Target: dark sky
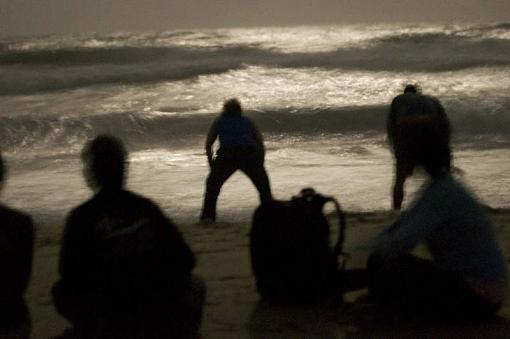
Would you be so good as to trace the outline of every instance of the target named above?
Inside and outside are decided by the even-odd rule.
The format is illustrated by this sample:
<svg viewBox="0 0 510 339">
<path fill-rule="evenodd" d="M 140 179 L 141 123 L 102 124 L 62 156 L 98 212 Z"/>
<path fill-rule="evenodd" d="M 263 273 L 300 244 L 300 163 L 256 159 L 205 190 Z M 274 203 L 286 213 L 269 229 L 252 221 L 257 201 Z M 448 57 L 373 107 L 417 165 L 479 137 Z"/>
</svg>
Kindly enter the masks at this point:
<svg viewBox="0 0 510 339">
<path fill-rule="evenodd" d="M 97 32 L 162 30 L 180 28 L 193 28 L 259 26 L 274 26 L 304 24 L 381 23 L 388 22 L 468 22 L 510 21 L 510 0 L 310 0 L 113 0 L 0 0 L 0 35 L 7 36 L 14 35 L 55 34 Z"/>
</svg>

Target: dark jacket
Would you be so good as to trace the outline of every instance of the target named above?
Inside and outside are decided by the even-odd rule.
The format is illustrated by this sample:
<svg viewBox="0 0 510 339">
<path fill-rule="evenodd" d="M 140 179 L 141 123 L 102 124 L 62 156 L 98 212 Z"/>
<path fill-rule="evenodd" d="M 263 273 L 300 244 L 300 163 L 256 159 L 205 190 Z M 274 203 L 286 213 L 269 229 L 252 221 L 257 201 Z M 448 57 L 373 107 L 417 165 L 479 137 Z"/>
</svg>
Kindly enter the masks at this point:
<svg viewBox="0 0 510 339">
<path fill-rule="evenodd" d="M 130 312 L 129 307 L 139 307 L 143 303 L 160 300 L 167 303 L 167 299 L 180 294 L 187 283 L 195 263 L 194 255 L 174 225 L 152 201 L 127 191 L 101 191 L 91 199 L 73 210 L 70 214 L 66 225 L 60 257 L 60 266 L 61 284 L 72 294 L 85 295 L 90 294 L 102 296 L 104 302 L 114 308 Z"/>
<path fill-rule="evenodd" d="M 1 273 L 0 284 L 0 333 L 4 332 L 9 329 L 17 325 L 26 318 L 28 313 L 23 296 L 26 290 L 29 281 L 32 265 L 34 238 L 34 227 L 30 217 L 22 213 L 0 205 L 0 269 Z"/>
</svg>

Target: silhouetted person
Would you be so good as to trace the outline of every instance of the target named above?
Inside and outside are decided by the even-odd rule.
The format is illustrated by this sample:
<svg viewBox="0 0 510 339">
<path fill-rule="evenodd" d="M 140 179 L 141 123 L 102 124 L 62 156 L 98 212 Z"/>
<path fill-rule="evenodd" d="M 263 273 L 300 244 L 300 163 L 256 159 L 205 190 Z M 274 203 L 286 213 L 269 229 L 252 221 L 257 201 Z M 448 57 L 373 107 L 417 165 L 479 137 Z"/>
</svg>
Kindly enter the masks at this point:
<svg viewBox="0 0 510 339">
<path fill-rule="evenodd" d="M 371 275 L 370 284 L 370 291 L 379 301 L 406 313 L 416 313 L 443 319 L 449 319 L 473 321 L 481 320 L 495 313 L 503 303 L 507 284 L 507 272 L 506 263 L 495 237 L 494 226 L 486 215 L 483 208 L 473 195 L 450 173 L 451 163 L 451 154 L 448 133 L 440 116 L 424 119 L 418 116 L 409 135 L 413 141 L 402 155 L 402 161 L 424 168 L 431 180 L 407 211 L 403 212 L 398 220 L 378 238 L 376 249 L 369 259 L 368 266 Z M 433 259 L 425 260 L 410 254 L 417 244 L 422 241 L 426 243 Z"/>
<path fill-rule="evenodd" d="M 387 133 L 395 158 L 395 177 L 393 185 L 392 202 L 393 209 L 398 210 L 401 208 L 404 195 L 404 182 L 413 172 L 415 159 L 409 151 L 412 147 L 416 124 L 417 121 L 431 118 L 438 119 L 438 123 L 446 132 L 441 136 L 449 140 L 450 133 L 449 128 L 449 122 L 443 107 L 437 99 L 420 94 L 415 85 L 407 85 L 404 90 L 404 93 L 395 97 L 392 101 L 387 123 Z"/>
<path fill-rule="evenodd" d="M 235 171 L 239 169 L 246 174 L 257 188 L 261 202 L 272 201 L 272 196 L 268 177 L 264 167 L 265 152 L 262 135 L 253 122 L 243 116 L 241 106 L 237 99 L 230 99 L 224 103 L 222 114 L 212 123 L 207 137 L 205 146 L 209 165 L 211 170 L 206 182 L 206 190 L 201 217 L 202 222 L 214 222 L 216 218 L 216 209 L 217 199 L 222 186 Z M 214 160 L 212 148 L 217 137 L 221 145 Z"/>
<path fill-rule="evenodd" d="M 152 201 L 123 189 L 127 154 L 121 141 L 111 136 L 99 136 L 86 145 L 83 151 L 84 175 L 89 186 L 95 193 L 93 197 L 73 210 L 67 219 L 60 256 L 60 280 L 53 289 L 54 300 L 58 312 L 71 321 L 78 333 L 93 333 L 99 330 L 114 337 L 183 337 L 192 336 L 197 332 L 200 322 L 205 293 L 205 284 L 190 274 L 196 262 L 194 255 L 173 224 Z"/>
<path fill-rule="evenodd" d="M 30 330 L 29 312 L 24 299 L 24 295 L 29 281 L 32 265 L 34 237 L 34 227 L 31 218 L 27 215 L 0 204 L 0 318 L 0 337 L 28 338 Z M 0 189 L 4 182 L 5 168 L 0 154 Z"/>
</svg>

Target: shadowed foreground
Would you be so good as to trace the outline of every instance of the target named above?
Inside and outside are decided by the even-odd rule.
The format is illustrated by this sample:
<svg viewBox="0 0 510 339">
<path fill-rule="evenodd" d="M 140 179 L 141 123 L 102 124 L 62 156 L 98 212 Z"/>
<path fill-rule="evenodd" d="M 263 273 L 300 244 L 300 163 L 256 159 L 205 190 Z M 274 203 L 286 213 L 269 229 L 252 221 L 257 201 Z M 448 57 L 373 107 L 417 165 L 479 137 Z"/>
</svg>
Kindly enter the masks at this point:
<svg viewBox="0 0 510 339">
<path fill-rule="evenodd" d="M 208 285 L 208 292 L 201 332 L 203 338 L 387 338 L 510 338 L 510 301 L 508 297 L 497 318 L 487 323 L 461 326 L 432 324 L 427 322 L 397 317 L 374 305 L 360 303 L 335 307 L 328 305 L 295 308 L 261 303 L 256 292 L 250 264 L 248 236 L 250 225 L 248 220 L 242 224 L 220 223 L 210 226 L 179 223 L 179 228 L 197 256 L 198 264 L 195 273 L 203 277 Z M 33 274 L 27 297 L 32 314 L 32 338 L 49 338 L 61 334 L 70 325 L 56 313 L 51 300 L 50 289 L 57 278 L 57 263 L 60 235 L 56 230 L 63 220 L 46 216 L 35 216 L 38 227 L 38 236 L 35 253 Z M 345 250 L 352 255 L 347 267 L 362 267 L 368 255 L 367 241 L 381 230 L 381 225 L 386 225 L 391 218 L 388 213 L 349 214 Z M 510 211 L 492 211 L 491 215 L 497 227 L 496 233 L 507 258 L 510 245 Z M 347 294 L 346 301 L 352 301 L 365 291 Z"/>
</svg>

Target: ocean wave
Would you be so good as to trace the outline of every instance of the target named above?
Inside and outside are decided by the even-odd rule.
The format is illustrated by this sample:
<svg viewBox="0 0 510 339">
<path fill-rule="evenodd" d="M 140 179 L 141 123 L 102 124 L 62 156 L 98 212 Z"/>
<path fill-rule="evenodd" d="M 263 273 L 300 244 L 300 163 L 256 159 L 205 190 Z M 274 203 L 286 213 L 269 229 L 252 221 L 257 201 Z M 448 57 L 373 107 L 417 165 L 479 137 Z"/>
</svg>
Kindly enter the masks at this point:
<svg viewBox="0 0 510 339">
<path fill-rule="evenodd" d="M 15 118 L 0 117 L 0 137 L 2 149 L 15 152 L 24 150 L 53 149 L 62 152 L 78 152 L 85 141 L 98 134 L 113 134 L 123 139 L 133 149 L 143 149 L 159 147 L 187 147 L 192 145 L 201 147 L 210 125 L 216 114 L 177 114 L 125 112 L 120 113 L 79 117 L 58 118 L 54 117 L 39 118 L 35 116 L 26 116 Z M 304 109 L 296 111 L 280 110 L 261 112 L 247 112 L 248 116 L 253 119 L 266 136 L 277 140 L 297 136 L 305 138 L 336 134 L 341 135 L 349 134 L 371 137 L 385 133 L 387 106 L 371 106 L 320 110 Z M 510 123 L 510 104 L 490 113 L 458 111 L 451 108 L 448 112 L 453 125 L 454 133 L 458 138 L 468 141 L 481 134 L 492 135 L 491 140 L 507 143 L 510 141 L 510 135 L 507 127 Z"/>
<path fill-rule="evenodd" d="M 298 68 L 311 68 L 403 72 L 439 72 L 460 70 L 475 67 L 510 66 L 510 39 L 499 38 L 495 31 L 503 31 L 510 36 L 510 23 L 496 25 L 428 32 L 400 30 L 355 44 L 349 44 L 331 51 L 287 52 L 265 48 L 263 44 L 245 42 L 229 43 L 224 46 L 191 47 L 186 45 L 158 47 L 156 42 L 143 46 L 132 46 L 93 44 L 91 40 L 76 47 L 45 49 L 20 49 L 3 47 L 0 51 L 0 68 L 2 75 L 0 82 L 0 95 L 9 95 L 68 89 L 86 86 L 119 83 L 137 83 L 180 80 L 210 74 L 216 74 L 251 66 Z M 194 39 L 212 39 L 213 32 L 195 33 Z M 180 32 L 188 37 L 191 32 Z M 158 40 L 153 36 L 149 38 Z"/>
</svg>

